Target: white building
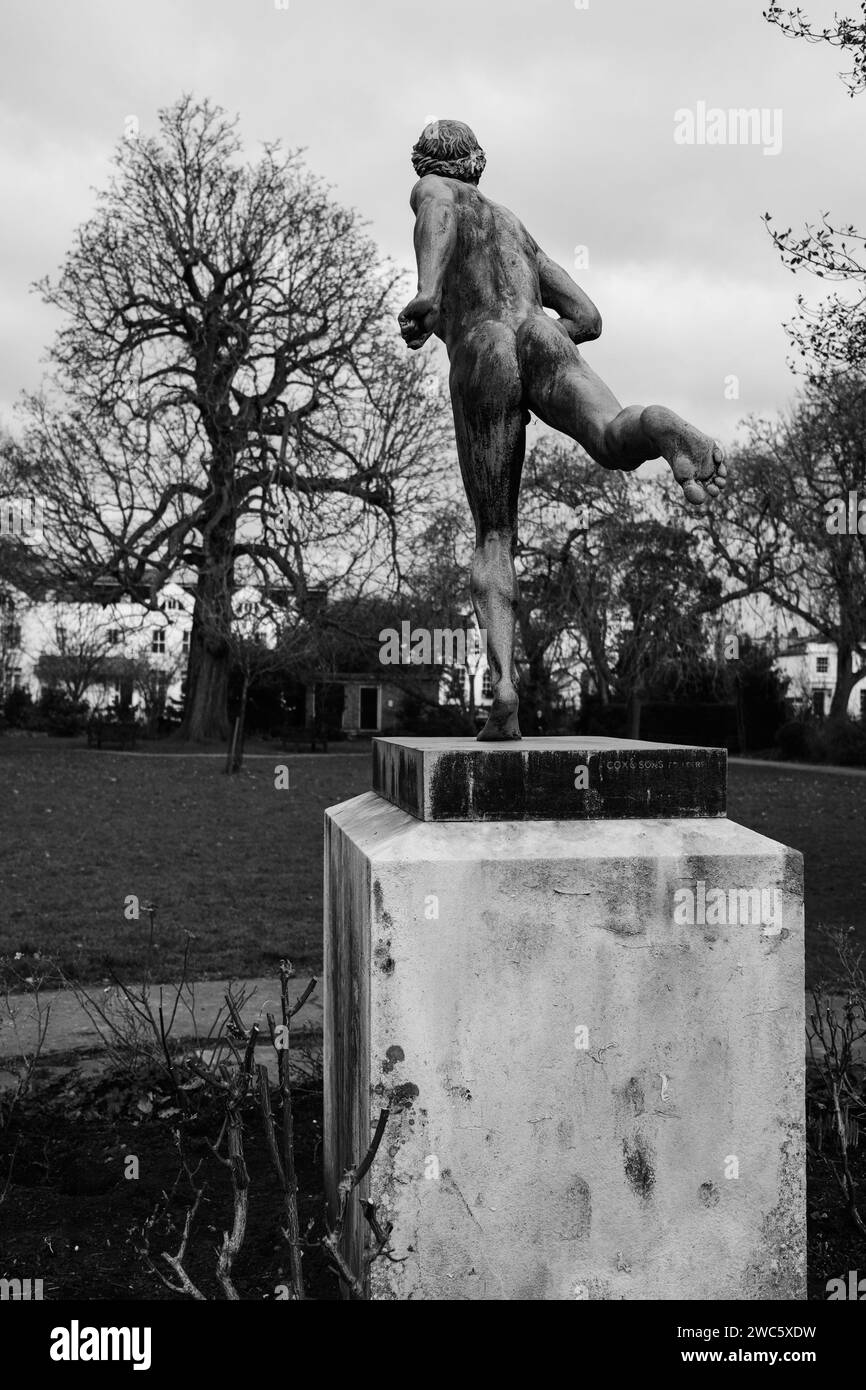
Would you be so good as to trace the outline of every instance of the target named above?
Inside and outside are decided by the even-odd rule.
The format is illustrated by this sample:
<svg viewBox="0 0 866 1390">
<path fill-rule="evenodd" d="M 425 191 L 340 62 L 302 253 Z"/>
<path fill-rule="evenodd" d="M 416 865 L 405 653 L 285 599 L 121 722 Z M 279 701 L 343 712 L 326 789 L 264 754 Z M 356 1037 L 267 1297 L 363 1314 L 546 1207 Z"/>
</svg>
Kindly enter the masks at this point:
<svg viewBox="0 0 866 1390">
<path fill-rule="evenodd" d="M 795 627 L 790 630 L 776 655 L 776 664 L 780 671 L 790 679 L 787 697 L 802 708 L 807 708 L 820 718 L 828 714 L 837 676 L 837 649 L 835 643 L 800 635 Z M 866 719 L 866 666 L 855 653 L 853 661 L 855 672 L 863 672 L 859 681 L 852 689 L 848 703 L 848 716 L 857 719 Z"/>
<path fill-rule="evenodd" d="M 80 696 L 94 710 L 111 708 L 117 700 L 139 710 L 148 703 L 147 695 L 157 690 L 163 698 L 179 701 L 188 658 L 193 599 L 179 584 L 167 584 L 161 595 L 159 609 L 155 612 L 130 601 L 32 601 L 8 586 L 0 595 L 0 696 L 4 697 L 15 687 L 26 689 L 35 700 L 46 687 L 57 684 L 80 687 Z"/>
<path fill-rule="evenodd" d="M 74 687 L 75 697 L 86 701 L 91 711 L 109 712 L 120 704 L 142 715 L 166 703 L 179 711 L 189 652 L 194 595 L 181 584 L 168 583 L 161 592 L 157 611 L 131 601 L 32 601 L 8 585 L 0 594 L 0 704 L 14 687 L 27 690 L 35 701 L 48 686 Z M 332 721 L 348 732 L 380 732 L 395 725 L 405 692 L 382 677 L 324 673 L 310 684 L 306 697 L 308 706 L 318 684 L 346 686 L 340 712 Z M 485 653 L 468 644 L 464 659 L 435 675 L 431 692 L 440 704 L 456 704 L 475 709 L 482 719 L 493 700 Z M 257 589 L 247 585 L 235 591 L 233 631 L 239 636 L 272 645 L 279 636 L 279 620 Z"/>
</svg>

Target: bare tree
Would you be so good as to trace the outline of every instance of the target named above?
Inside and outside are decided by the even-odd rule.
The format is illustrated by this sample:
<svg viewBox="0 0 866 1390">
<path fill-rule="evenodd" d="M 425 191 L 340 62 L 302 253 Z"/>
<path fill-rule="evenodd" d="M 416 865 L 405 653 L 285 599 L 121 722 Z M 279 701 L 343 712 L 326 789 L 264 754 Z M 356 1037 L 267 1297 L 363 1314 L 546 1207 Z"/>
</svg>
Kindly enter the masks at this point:
<svg viewBox="0 0 866 1390">
<path fill-rule="evenodd" d="M 626 506 L 626 481 L 620 474 L 604 472 L 574 445 L 543 439 L 531 450 L 526 461 L 522 493 L 523 513 L 518 554 L 520 570 L 520 598 L 517 620 L 522 668 L 521 695 L 546 722 L 571 680 L 578 662 L 591 670 L 603 703 L 609 699 L 611 677 L 606 655 L 611 638 L 609 601 L 612 576 L 601 571 L 600 533 Z"/>
<path fill-rule="evenodd" d="M 108 629 L 103 620 L 83 605 L 74 618 L 70 615 L 57 618 L 54 623 L 53 640 L 48 648 L 39 654 L 34 670 L 37 677 L 44 685 L 61 689 L 74 704 L 82 701 L 90 687 L 104 683 L 107 678 L 111 647 L 108 637 Z"/>
<path fill-rule="evenodd" d="M 828 371 L 866 365 L 866 236 L 851 224 L 840 222 L 823 212 L 819 222 L 807 224 L 802 233 L 775 228 L 769 213 L 764 214 L 769 232 L 784 264 L 794 272 L 804 268 L 824 280 L 847 283 L 854 290 L 851 299 L 832 294 L 817 306 L 808 306 L 803 295 L 797 296 L 798 314 L 786 328 L 797 354 L 791 366 L 804 369 L 812 380 L 818 380 Z M 861 0 L 859 20 L 834 14 L 832 23 L 819 26 L 810 21 L 801 9 L 787 10 L 773 0 L 763 16 L 788 36 L 834 47 L 854 59 L 851 71 L 840 74 L 852 97 L 866 91 L 866 0 Z"/>
<path fill-rule="evenodd" d="M 852 97 L 866 89 L 866 0 L 861 0 L 860 9 L 862 17 L 858 20 L 834 13 L 833 22 L 820 27 L 811 22 L 800 8 L 789 10 L 772 0 L 764 17 L 789 37 L 800 38 L 812 43 L 822 43 L 839 49 L 852 57 L 854 66 L 850 72 L 839 74 Z"/>
<path fill-rule="evenodd" d="M 225 736 L 232 597 L 239 567 L 289 587 L 303 610 L 312 568 L 328 566 L 333 539 L 352 536 L 357 552 L 378 563 L 393 544 L 393 519 L 430 479 L 444 438 L 444 410 L 421 393 L 423 364 L 405 359 L 390 320 L 396 273 L 382 262 L 354 212 L 341 208 L 295 154 L 267 144 L 258 163 L 242 163 L 236 125 L 217 107 L 185 97 L 159 115 L 159 136 L 123 142 L 115 158 L 116 172 L 92 219 L 81 228 L 58 278 L 38 285 L 46 301 L 66 315 L 51 352 L 54 393 L 27 397 L 25 433 L 18 459 L 21 472 L 45 496 L 55 575 L 71 592 L 87 592 L 96 579 L 152 606 L 170 576 L 193 577 L 196 588 L 188 670 L 184 734 L 195 739 Z"/>
<path fill-rule="evenodd" d="M 181 663 L 177 657 L 161 657 L 157 663 L 148 656 L 143 654 L 135 658 L 130 658 L 128 662 L 128 676 L 134 688 L 141 697 L 145 715 L 152 730 L 156 730 L 165 712 L 168 690 L 171 684 L 178 679 L 181 672 Z"/>
<path fill-rule="evenodd" d="M 863 675 L 854 668 L 866 655 L 866 518 L 850 517 L 850 494 L 866 499 L 866 446 L 862 425 L 866 403 L 866 380 L 858 373 L 842 373 L 803 389 L 792 409 L 778 421 L 750 420 L 748 439 L 735 462 L 738 473 L 737 496 L 721 501 L 706 518 L 707 533 L 735 588 L 728 591 L 732 598 L 761 592 L 779 608 L 797 618 L 837 648 L 837 678 L 830 709 L 831 718 L 845 715 L 851 692 Z"/>
<path fill-rule="evenodd" d="M 690 668 L 706 649 L 705 615 L 726 603 L 721 581 L 707 570 L 707 553 L 697 533 L 666 513 L 667 492 L 649 480 L 639 483 L 601 469 L 573 446 L 542 441 L 527 460 L 521 547 L 521 598 L 518 621 L 527 673 L 527 694 L 545 714 L 553 708 L 578 661 L 589 670 L 602 705 L 614 697 L 627 702 L 629 737 L 638 737 L 641 703 L 648 689 L 671 662 L 681 671 Z"/>
<path fill-rule="evenodd" d="M 300 617 L 294 604 L 276 606 L 274 596 L 266 591 L 255 599 L 240 600 L 236 605 L 226 637 L 234 671 L 240 675 L 241 687 L 238 710 L 231 733 L 225 771 L 238 774 L 242 767 L 248 699 L 257 681 L 270 674 L 289 671 L 293 662 L 309 664 L 316 647 L 316 627 Z"/>
</svg>

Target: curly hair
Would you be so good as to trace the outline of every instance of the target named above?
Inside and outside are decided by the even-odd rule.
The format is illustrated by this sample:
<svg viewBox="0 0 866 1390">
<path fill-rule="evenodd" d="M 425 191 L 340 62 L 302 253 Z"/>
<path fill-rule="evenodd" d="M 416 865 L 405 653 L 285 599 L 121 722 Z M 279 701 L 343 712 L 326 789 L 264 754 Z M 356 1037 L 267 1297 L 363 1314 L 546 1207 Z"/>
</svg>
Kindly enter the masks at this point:
<svg viewBox="0 0 866 1390">
<path fill-rule="evenodd" d="M 452 120 L 437 120 L 427 124 L 413 148 L 411 158 L 413 166 L 419 178 L 429 174 L 436 174 L 469 183 L 477 184 L 486 165 L 486 156 L 471 128 L 463 122 Z"/>
</svg>

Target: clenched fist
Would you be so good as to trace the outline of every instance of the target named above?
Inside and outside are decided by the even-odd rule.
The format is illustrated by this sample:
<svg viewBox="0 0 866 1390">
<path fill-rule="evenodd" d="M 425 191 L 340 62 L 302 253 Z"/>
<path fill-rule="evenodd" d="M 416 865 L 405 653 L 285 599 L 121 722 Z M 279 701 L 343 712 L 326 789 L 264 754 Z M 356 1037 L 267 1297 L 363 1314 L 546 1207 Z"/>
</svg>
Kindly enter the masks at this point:
<svg viewBox="0 0 866 1390">
<path fill-rule="evenodd" d="M 398 318 L 401 334 L 408 347 L 413 350 L 419 349 L 436 330 L 439 318 L 439 305 L 427 296 L 416 295 L 399 314 Z"/>
</svg>

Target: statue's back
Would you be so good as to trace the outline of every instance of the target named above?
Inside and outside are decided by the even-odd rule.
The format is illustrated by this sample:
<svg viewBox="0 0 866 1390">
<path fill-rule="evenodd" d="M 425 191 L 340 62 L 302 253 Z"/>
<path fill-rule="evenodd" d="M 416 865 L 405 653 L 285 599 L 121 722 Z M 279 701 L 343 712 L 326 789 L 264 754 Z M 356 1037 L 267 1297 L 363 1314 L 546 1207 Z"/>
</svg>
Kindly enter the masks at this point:
<svg viewBox="0 0 866 1390">
<path fill-rule="evenodd" d="M 515 329 L 528 314 L 542 311 L 535 242 L 518 218 L 508 209 L 490 200 L 475 187 L 454 179 L 441 179 L 451 192 L 458 211 L 455 244 L 447 269 L 443 286 L 443 325 L 446 331 L 446 342 L 480 319 L 489 318 L 509 321 Z"/>
</svg>

